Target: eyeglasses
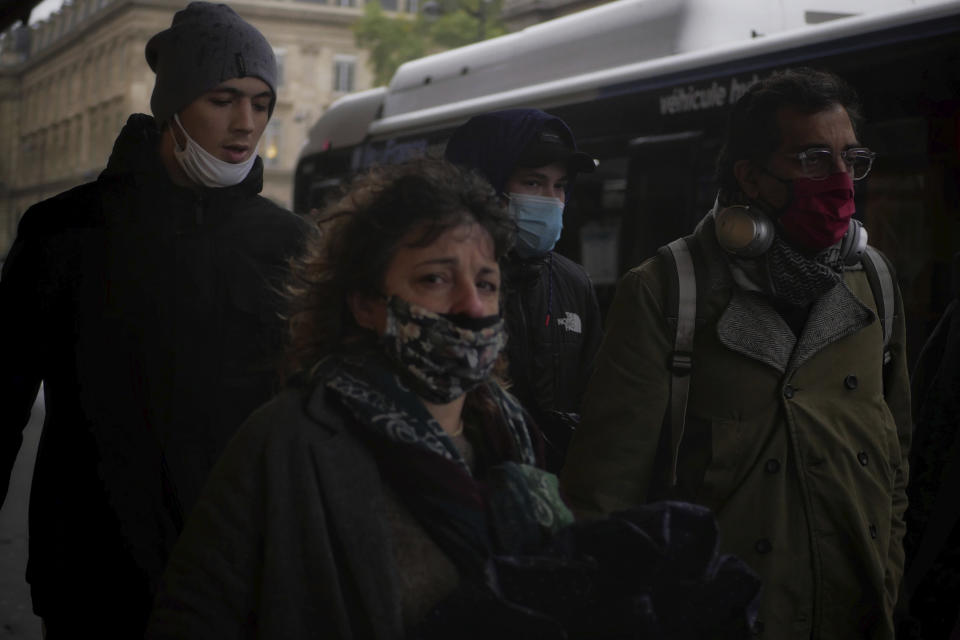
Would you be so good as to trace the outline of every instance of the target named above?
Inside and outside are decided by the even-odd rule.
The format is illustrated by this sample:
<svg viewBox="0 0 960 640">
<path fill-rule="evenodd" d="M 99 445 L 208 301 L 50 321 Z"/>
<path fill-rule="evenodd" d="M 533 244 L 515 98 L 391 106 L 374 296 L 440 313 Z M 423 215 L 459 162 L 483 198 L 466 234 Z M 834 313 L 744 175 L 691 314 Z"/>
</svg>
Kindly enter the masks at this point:
<svg viewBox="0 0 960 640">
<path fill-rule="evenodd" d="M 805 177 L 817 180 L 824 180 L 833 173 L 834 163 L 834 154 L 830 149 L 822 148 L 812 148 L 796 153 L 790 153 L 786 155 L 797 160 L 800 164 Z M 871 169 L 876 153 L 862 147 L 845 149 L 839 155 L 846 165 L 853 180 L 857 181 L 866 177 Z"/>
</svg>

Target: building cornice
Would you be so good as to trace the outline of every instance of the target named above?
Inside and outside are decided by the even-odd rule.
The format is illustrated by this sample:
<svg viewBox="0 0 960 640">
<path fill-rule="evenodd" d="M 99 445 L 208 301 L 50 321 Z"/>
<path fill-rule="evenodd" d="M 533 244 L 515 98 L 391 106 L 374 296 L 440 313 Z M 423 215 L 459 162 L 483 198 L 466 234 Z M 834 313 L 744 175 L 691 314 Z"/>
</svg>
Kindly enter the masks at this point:
<svg viewBox="0 0 960 640">
<path fill-rule="evenodd" d="M 59 35 L 56 40 L 29 54 L 25 60 L 17 64 L 4 67 L 3 71 L 9 73 L 24 73 L 44 64 L 88 36 L 90 32 L 136 9 L 154 10 L 172 15 L 184 7 L 184 0 L 114 0 L 109 4 L 84 17 L 82 23 L 75 25 L 68 33 Z M 230 6 L 247 19 L 270 21 L 276 20 L 321 25 L 341 26 L 353 24 L 362 14 L 362 9 L 357 7 L 341 7 L 303 2 L 296 0 L 234 0 Z M 61 13 L 77 10 L 72 4 L 54 15 L 55 20 L 66 19 Z M 41 29 L 50 27 L 40 27 L 33 30 L 32 37 L 36 37 Z M 144 36 L 142 26 L 136 26 L 136 32 Z M 144 35 L 152 36 L 152 32 Z"/>
<path fill-rule="evenodd" d="M 5 196 L 11 198 L 20 198 L 28 196 L 35 196 L 47 193 L 59 193 L 93 180 L 97 177 L 102 169 L 94 171 L 87 171 L 77 174 L 47 181 L 42 183 L 35 183 L 23 187 L 9 186 Z"/>
</svg>

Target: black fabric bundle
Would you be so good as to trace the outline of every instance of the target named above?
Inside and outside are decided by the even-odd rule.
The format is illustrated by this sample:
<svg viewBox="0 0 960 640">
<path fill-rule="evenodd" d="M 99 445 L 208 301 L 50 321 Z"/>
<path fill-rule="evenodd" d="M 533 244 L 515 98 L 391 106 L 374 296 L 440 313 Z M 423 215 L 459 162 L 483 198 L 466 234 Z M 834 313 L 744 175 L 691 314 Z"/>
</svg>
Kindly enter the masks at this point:
<svg viewBox="0 0 960 640">
<path fill-rule="evenodd" d="M 537 555 L 493 556 L 488 567 L 495 590 L 465 580 L 459 591 L 438 606 L 411 637 L 420 639 L 516 637 L 560 639 L 564 638 L 727 639 L 748 638 L 756 613 L 761 581 L 739 558 L 717 554 L 718 530 L 713 514 L 704 507 L 680 502 L 662 502 L 615 514 L 603 520 L 574 524 L 560 531 Z"/>
</svg>

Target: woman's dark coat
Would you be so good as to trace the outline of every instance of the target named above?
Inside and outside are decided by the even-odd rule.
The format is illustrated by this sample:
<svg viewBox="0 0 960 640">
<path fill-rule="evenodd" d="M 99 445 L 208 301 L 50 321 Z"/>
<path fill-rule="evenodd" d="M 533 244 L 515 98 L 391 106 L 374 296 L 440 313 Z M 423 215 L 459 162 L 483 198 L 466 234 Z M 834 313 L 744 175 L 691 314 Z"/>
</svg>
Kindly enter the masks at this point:
<svg viewBox="0 0 960 640">
<path fill-rule="evenodd" d="M 387 515 L 392 497 L 390 477 L 360 434 L 364 431 L 325 384 L 319 384 L 310 392 L 289 388 L 253 414 L 238 432 L 219 461 L 175 549 L 161 585 L 147 635 L 148 640 L 319 638 L 342 640 L 358 638 L 612 638 L 641 637 L 655 639 L 743 638 L 759 582 L 738 559 L 716 556 L 717 527 L 708 510 L 679 503 L 659 503 L 603 521 L 561 529 L 545 547 L 529 555 L 497 555 L 487 569 L 494 572 L 500 597 L 481 596 L 465 573 L 460 573 L 460 586 L 406 636 L 402 610 L 402 567 L 396 559 L 404 554 Z M 695 620 L 688 615 L 694 605 L 699 613 Z"/>
<path fill-rule="evenodd" d="M 399 580 L 394 560 L 381 477 L 373 455 L 348 426 L 343 411 L 332 406 L 327 388 L 320 384 L 311 394 L 289 389 L 253 414 L 237 434 L 213 472 L 169 563 L 147 635 L 151 640 L 205 638 L 403 638 Z"/>
</svg>

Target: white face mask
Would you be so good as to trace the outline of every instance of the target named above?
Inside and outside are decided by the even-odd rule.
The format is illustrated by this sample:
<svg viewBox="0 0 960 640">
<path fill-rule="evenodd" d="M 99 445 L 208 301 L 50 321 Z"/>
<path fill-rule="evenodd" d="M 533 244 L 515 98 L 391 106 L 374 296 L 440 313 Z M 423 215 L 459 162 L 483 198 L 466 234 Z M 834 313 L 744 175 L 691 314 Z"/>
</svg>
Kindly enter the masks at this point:
<svg viewBox="0 0 960 640">
<path fill-rule="evenodd" d="M 241 163 L 232 163 L 221 160 L 208 152 L 190 137 L 180 121 L 179 116 L 175 113 L 174 120 L 185 137 L 186 143 L 185 147 L 181 150 L 175 138 L 174 153 L 176 159 L 189 178 L 200 185 L 216 188 L 233 186 L 243 181 L 247 176 L 255 161 L 257 154 L 253 152 L 247 160 Z"/>
</svg>

